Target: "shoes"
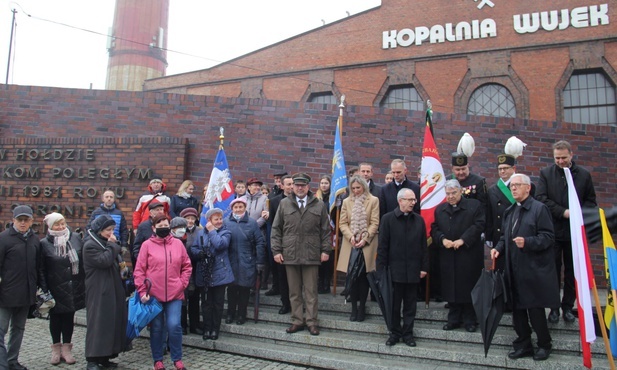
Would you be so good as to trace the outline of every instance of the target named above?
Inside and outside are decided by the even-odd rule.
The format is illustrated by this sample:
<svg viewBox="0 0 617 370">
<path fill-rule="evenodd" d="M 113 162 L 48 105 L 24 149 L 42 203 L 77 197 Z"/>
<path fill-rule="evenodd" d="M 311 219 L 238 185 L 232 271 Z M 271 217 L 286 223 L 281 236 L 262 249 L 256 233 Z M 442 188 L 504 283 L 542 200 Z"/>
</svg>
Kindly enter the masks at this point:
<svg viewBox="0 0 617 370">
<path fill-rule="evenodd" d="M 111 360 L 107 359 L 98 363 L 98 364 L 104 368 L 117 368 L 118 366 L 118 364 L 110 361 Z"/>
<path fill-rule="evenodd" d="M 102 366 L 101 368 L 98 363 L 94 362 L 89 362 L 88 361 L 86 370 L 102 370 Z"/>
<path fill-rule="evenodd" d="M 409 338 L 409 339 L 404 340 L 404 342 L 407 346 L 412 347 L 416 347 L 416 343 L 414 339 L 413 338 Z"/>
<path fill-rule="evenodd" d="M 187 335 L 188 333 L 188 329 L 185 327 L 182 328 L 182 333 L 183 335 Z"/>
<path fill-rule="evenodd" d="M 304 325 L 300 325 L 294 324 L 287 328 L 286 331 L 287 333 L 292 334 L 297 332 L 300 331 L 304 330 Z"/>
<path fill-rule="evenodd" d="M 210 335 L 210 338 L 208 339 L 214 340 L 218 340 L 219 336 L 218 332 L 214 331 L 212 331 Z"/>
<path fill-rule="evenodd" d="M 435 295 L 434 297 L 434 301 L 438 303 L 439 303 L 443 302 L 443 298 L 439 295 Z"/>
<path fill-rule="evenodd" d="M 175 361 L 174 364 L 175 370 L 186 370 L 186 368 L 181 360 L 177 360 L 179 361 Z"/>
<path fill-rule="evenodd" d="M 227 324 L 231 324 L 234 320 L 234 315 L 227 315 L 225 322 Z"/>
<path fill-rule="evenodd" d="M 260 286 L 260 290 L 268 290 L 268 284 L 266 283 L 262 283 L 261 288 Z"/>
<path fill-rule="evenodd" d="M 320 332 L 319 329 L 317 325 L 314 325 L 309 327 L 309 331 L 310 335 L 317 336 L 321 333 Z"/>
<path fill-rule="evenodd" d="M 155 361 L 153 369 L 156 370 L 164 370 L 166 369 L 164 363 L 161 361 Z"/>
<path fill-rule="evenodd" d="M 448 331 L 453 330 L 459 328 L 460 328 L 460 324 L 452 324 L 448 323 L 443 326 L 443 330 Z"/>
<path fill-rule="evenodd" d="M 211 339 L 212 335 L 211 332 L 207 332 L 207 331 L 202 335 L 202 339 L 204 340 L 208 340 Z"/>
<path fill-rule="evenodd" d="M 551 309 L 551 310 L 548 317 L 548 322 L 553 324 L 558 322 L 559 320 L 559 309 Z M 565 313 L 564 311 L 564 315 L 565 317 Z"/>
<path fill-rule="evenodd" d="M 61 357 L 67 364 L 71 365 L 76 363 L 76 359 L 74 357 L 72 353 L 73 344 L 71 343 L 64 343 L 62 344 L 61 353 Z"/>
<path fill-rule="evenodd" d="M 62 344 L 60 343 L 56 343 L 51 345 L 52 352 L 51 355 L 50 360 L 50 364 L 55 365 L 56 365 L 60 364 L 61 360 L 61 354 Z"/>
<path fill-rule="evenodd" d="M 202 329 L 198 328 L 192 328 L 194 329 L 190 329 L 190 333 L 192 334 L 203 335 L 204 333 Z"/>
<path fill-rule="evenodd" d="M 275 296 L 280 295 L 280 291 L 277 289 L 273 288 L 265 292 L 265 296 Z"/>
<path fill-rule="evenodd" d="M 477 328 L 477 326 L 472 324 L 468 325 L 466 325 L 465 329 L 467 330 L 465 331 L 472 333 L 472 332 L 476 332 Z"/>
<path fill-rule="evenodd" d="M 399 341 L 399 338 L 393 337 L 391 335 L 386 342 L 387 347 L 388 346 L 392 346 L 396 345 Z"/>
<path fill-rule="evenodd" d="M 365 305 L 362 303 L 359 304 L 357 315 L 357 321 L 359 322 L 363 322 L 365 319 Z"/>
<path fill-rule="evenodd" d="M 518 349 L 508 353 L 508 357 L 511 359 L 517 359 L 526 357 L 530 357 L 534 356 L 534 353 L 533 348 L 525 348 L 523 349 Z"/>
<path fill-rule="evenodd" d="M 551 352 L 551 349 L 538 348 L 533 355 L 533 359 L 537 361 L 542 361 L 547 360 Z"/>
<path fill-rule="evenodd" d="M 286 314 L 290 312 L 290 306 L 286 305 L 283 305 L 278 312 L 280 314 Z"/>
<path fill-rule="evenodd" d="M 237 325 L 243 325 L 246 321 L 246 317 L 242 316 L 238 318 L 236 322 Z"/>
<path fill-rule="evenodd" d="M 563 318 L 566 323 L 570 323 L 574 322 L 576 318 L 573 313 L 571 309 L 564 309 L 563 312 Z"/>
<path fill-rule="evenodd" d="M 445 309 L 449 309 L 450 307 L 449 303 L 446 303 L 444 306 Z"/>
</svg>

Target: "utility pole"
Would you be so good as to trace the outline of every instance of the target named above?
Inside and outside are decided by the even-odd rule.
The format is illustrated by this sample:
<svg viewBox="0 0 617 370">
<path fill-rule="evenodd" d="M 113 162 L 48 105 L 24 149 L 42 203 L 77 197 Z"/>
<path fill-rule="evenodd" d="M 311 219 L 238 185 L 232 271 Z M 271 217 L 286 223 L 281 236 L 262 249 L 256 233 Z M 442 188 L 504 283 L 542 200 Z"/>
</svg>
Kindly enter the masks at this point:
<svg viewBox="0 0 617 370">
<path fill-rule="evenodd" d="M 8 89 L 8 84 L 10 68 L 11 56 L 12 53 L 13 37 L 15 25 L 15 16 L 17 12 L 15 8 L 11 10 L 13 14 L 12 19 L 10 38 L 10 42 L 8 54 L 7 68 L 5 85 Z"/>
</svg>

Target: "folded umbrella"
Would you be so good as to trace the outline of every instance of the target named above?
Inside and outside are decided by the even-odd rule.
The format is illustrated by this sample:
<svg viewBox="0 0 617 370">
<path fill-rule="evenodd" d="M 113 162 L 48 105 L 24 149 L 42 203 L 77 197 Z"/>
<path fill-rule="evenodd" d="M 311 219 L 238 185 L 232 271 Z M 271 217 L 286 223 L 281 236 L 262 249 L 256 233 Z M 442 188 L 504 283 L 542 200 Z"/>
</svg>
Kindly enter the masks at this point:
<svg viewBox="0 0 617 370">
<path fill-rule="evenodd" d="M 493 266 L 491 270 L 483 269 L 482 273 L 471 293 L 473 306 L 480 324 L 480 327 L 484 345 L 485 357 L 487 357 L 488 351 L 497 328 L 503 315 L 504 307 L 507 302 L 507 297 L 505 283 L 502 271 L 495 271 L 495 260 L 493 260 Z"/>
<path fill-rule="evenodd" d="M 366 270 L 366 266 L 362 248 L 352 248 L 349 261 L 345 284 L 345 287 L 341 295 L 345 296 L 345 300 L 350 300 L 351 289 L 362 272 Z"/>
<path fill-rule="evenodd" d="M 128 315 L 126 332 L 127 340 L 130 343 L 134 338 L 138 337 L 142 329 L 148 325 L 156 316 L 162 312 L 162 305 L 153 296 L 147 303 L 142 303 L 139 296 L 139 294 L 136 290 L 128 302 Z M 150 279 L 146 279 L 144 283 L 148 285 L 146 294 L 148 295 L 152 286 Z"/>
<path fill-rule="evenodd" d="M 393 297 L 391 277 L 389 268 L 388 267 L 377 270 L 371 271 L 367 273 L 367 279 L 381 311 L 388 329 L 390 331 L 392 330 L 393 310 Z"/>
</svg>

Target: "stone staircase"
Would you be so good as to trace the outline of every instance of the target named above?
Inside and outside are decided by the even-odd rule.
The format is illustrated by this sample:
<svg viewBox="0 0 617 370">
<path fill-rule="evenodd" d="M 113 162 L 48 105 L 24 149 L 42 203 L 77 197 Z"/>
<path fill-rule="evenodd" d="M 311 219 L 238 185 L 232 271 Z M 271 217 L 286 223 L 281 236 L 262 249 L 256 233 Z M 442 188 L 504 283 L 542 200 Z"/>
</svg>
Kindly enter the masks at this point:
<svg viewBox="0 0 617 370">
<path fill-rule="evenodd" d="M 505 314 L 496 333 L 487 357 L 485 357 L 480 332 L 469 333 L 462 329 L 443 331 L 442 326 L 446 322 L 447 310 L 442 303 L 431 302 L 431 307 L 427 309 L 424 302 L 419 303 L 414 332 L 418 347 L 411 348 L 402 343 L 392 347 L 385 346 L 388 335 L 381 313 L 376 302 L 367 302 L 367 319 L 361 323 L 348 321 L 350 306 L 344 304 L 343 296 L 319 295 L 320 336 L 311 336 L 307 330 L 289 335 L 284 331 L 290 324 L 289 314 L 278 315 L 280 304 L 279 297 L 266 297 L 261 293 L 259 322 L 254 324 L 252 302 L 249 308 L 249 321 L 243 325 L 222 323 L 220 336 L 217 341 L 202 340 L 201 336 L 191 335 L 184 336 L 183 344 L 188 346 L 233 353 L 319 368 L 371 370 L 376 369 L 474 369 L 478 368 L 521 369 L 583 369 L 578 330 L 578 324 L 565 324 L 562 319 L 558 324 L 549 324 L 553 341 L 553 351 L 548 361 L 537 362 L 530 358 L 511 360 L 506 355 L 511 349 L 511 342 L 515 337 L 510 314 Z M 610 369 L 606 356 L 603 342 L 598 331 L 598 340 L 592 345 L 593 369 Z M 78 315 L 77 322 L 85 324 L 85 315 Z M 145 329 L 141 335 L 149 336 Z"/>
</svg>

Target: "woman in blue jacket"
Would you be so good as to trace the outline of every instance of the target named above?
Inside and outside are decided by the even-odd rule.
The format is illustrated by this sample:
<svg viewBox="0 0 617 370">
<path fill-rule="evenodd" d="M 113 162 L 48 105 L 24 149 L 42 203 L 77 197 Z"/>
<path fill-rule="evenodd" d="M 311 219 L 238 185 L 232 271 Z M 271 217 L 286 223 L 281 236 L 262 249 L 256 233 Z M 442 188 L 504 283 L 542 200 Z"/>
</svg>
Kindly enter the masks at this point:
<svg viewBox="0 0 617 370">
<path fill-rule="evenodd" d="M 204 324 L 204 329 L 203 339 L 218 339 L 223 310 L 226 286 L 234 281 L 234 276 L 229 262 L 228 251 L 230 243 L 231 234 L 223 224 L 223 210 L 216 208 L 208 210 L 205 216 L 207 223 L 199 233 L 191 249 L 191 253 L 193 260 L 197 261 L 195 283 L 197 287 L 204 290 L 202 297 L 202 312 Z"/>
</svg>

